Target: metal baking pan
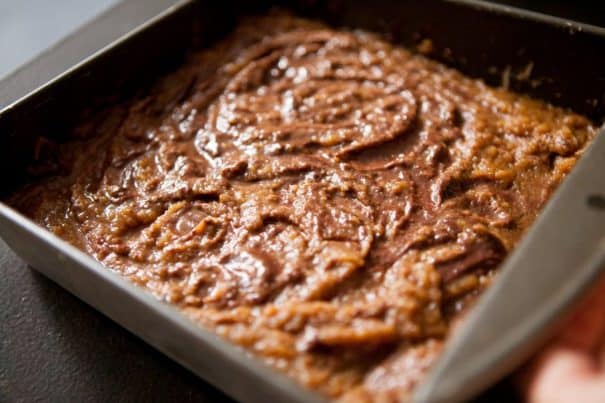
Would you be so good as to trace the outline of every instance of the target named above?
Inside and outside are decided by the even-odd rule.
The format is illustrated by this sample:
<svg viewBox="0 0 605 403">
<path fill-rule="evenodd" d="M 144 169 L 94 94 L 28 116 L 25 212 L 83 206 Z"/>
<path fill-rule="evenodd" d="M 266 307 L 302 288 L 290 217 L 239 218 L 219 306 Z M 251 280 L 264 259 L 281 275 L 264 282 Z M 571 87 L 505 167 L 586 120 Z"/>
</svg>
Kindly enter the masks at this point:
<svg viewBox="0 0 605 403">
<path fill-rule="evenodd" d="M 506 83 L 510 88 L 580 112 L 600 123 L 605 116 L 605 30 L 599 28 L 525 11 L 470 0 L 440 1 L 436 0 L 416 1 L 374 0 L 371 5 L 363 1 L 255 1 L 132 0 L 119 5 L 19 71 L 0 84 L 0 171 L 2 175 L 0 197 L 7 195 L 28 180 L 26 166 L 32 157 L 34 140 L 40 135 L 59 141 L 89 111 L 133 94 L 151 83 L 155 77 L 176 67 L 191 49 L 207 46 L 230 30 L 239 15 L 262 12 L 275 5 L 291 8 L 295 13 L 322 19 L 332 24 L 381 32 L 394 41 L 413 48 L 424 39 L 431 39 L 434 48 L 430 56 L 495 85 Z M 323 399 L 246 355 L 243 351 L 195 324 L 174 308 L 159 301 L 4 204 L 0 203 L 0 236 L 25 260 L 42 273 L 167 355 L 238 400 L 244 402 L 319 402 Z"/>
</svg>

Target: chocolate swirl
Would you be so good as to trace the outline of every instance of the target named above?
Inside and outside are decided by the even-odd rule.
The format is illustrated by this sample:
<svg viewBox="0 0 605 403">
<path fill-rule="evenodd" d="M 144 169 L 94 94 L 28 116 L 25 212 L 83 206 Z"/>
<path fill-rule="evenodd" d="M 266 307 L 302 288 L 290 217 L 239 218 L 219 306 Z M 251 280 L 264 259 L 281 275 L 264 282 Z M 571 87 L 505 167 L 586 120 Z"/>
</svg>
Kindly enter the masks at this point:
<svg viewBox="0 0 605 403">
<path fill-rule="evenodd" d="M 596 131 L 586 119 L 536 101 L 494 89 L 366 33 L 330 30 L 321 25 L 281 15 L 250 20 L 214 49 L 198 52 L 174 74 L 160 81 L 147 96 L 101 113 L 75 131 L 76 141 L 59 147 L 43 140 L 40 155 L 61 155 L 61 164 L 41 163 L 31 171 L 46 174 L 55 167 L 70 165 L 69 174 L 42 180 L 14 196 L 10 202 L 51 230 L 92 254 L 100 261 L 184 312 L 302 383 L 332 397 L 355 401 L 395 401 L 408 393 L 434 361 L 450 324 L 491 280 L 492 272 L 519 238 Z"/>
</svg>

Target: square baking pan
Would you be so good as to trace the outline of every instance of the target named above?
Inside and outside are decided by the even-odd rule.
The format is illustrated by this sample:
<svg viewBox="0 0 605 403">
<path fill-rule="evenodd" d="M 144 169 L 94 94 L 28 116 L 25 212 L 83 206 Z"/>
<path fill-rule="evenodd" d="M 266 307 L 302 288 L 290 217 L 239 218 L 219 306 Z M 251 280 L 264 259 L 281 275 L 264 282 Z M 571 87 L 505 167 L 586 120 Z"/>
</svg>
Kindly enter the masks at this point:
<svg viewBox="0 0 605 403">
<path fill-rule="evenodd" d="M 444 1 L 415 1 L 375 0 L 370 4 L 364 1 L 254 1 L 135 0 L 119 5 L 0 84 L 0 170 L 3 174 L 0 197 L 6 196 L 29 180 L 26 167 L 33 158 L 36 140 L 40 135 L 58 142 L 65 140 L 71 129 L 91 112 L 130 96 L 149 86 L 157 77 L 178 67 L 191 50 L 208 46 L 229 32 L 241 15 L 261 13 L 276 5 L 305 16 L 321 19 L 333 25 L 364 29 L 381 33 L 393 41 L 413 49 L 429 38 L 433 46 L 429 56 L 494 85 L 505 85 L 510 88 L 587 115 L 599 123 L 605 116 L 605 30 L 599 28 L 525 11 L 470 0 Z M 4 204 L 0 203 L 0 234 L 7 244 L 34 268 L 201 377 L 241 402 L 321 402 L 323 398 L 276 373 L 238 348 L 189 320 L 176 309 L 158 300 Z M 461 398 L 453 395 L 452 402 Z"/>
</svg>

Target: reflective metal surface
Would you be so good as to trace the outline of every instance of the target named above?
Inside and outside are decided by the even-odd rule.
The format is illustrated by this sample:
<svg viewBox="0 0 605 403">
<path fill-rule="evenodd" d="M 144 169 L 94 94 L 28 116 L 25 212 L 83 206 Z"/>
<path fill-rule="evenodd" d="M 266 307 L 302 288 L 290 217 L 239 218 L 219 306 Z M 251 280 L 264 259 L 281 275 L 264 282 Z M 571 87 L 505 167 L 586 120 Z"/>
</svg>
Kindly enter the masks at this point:
<svg viewBox="0 0 605 403">
<path fill-rule="evenodd" d="M 470 398 L 523 362 L 548 335 L 556 322 L 573 302 L 596 281 L 605 268 L 605 160 L 605 133 L 601 132 L 569 176 L 557 191 L 523 241 L 504 263 L 492 287 L 488 289 L 464 324 L 448 343 L 446 350 L 427 380 L 417 392 L 415 401 L 419 403 L 454 403 Z"/>
</svg>

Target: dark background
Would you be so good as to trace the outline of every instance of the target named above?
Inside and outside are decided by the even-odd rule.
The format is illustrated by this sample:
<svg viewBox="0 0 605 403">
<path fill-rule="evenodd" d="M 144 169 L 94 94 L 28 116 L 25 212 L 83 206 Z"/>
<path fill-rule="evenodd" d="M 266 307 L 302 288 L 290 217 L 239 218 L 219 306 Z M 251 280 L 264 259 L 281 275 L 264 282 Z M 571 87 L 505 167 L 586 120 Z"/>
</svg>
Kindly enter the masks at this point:
<svg viewBox="0 0 605 403">
<path fill-rule="evenodd" d="M 29 268 L 0 241 L 0 403 L 23 402 L 221 402 L 230 400 L 221 393 L 150 347 L 114 323 Z M 34 6 L 45 3 L 28 0 L 32 12 L 25 8 L 15 11 L 7 0 L 0 0 L 0 50 L 15 48 L 10 59 L 0 60 L 0 77 L 40 51 L 51 42 L 66 34 L 69 30 L 111 4 L 113 0 L 88 0 L 75 8 L 65 1 L 67 13 L 46 15 Z M 605 27 L 605 2 L 579 1 L 543 1 L 501 0 L 496 2 L 532 9 Z M 480 402 L 511 402 L 516 400 L 509 384 L 505 381 L 480 398 Z M 21 29 L 23 24 L 47 24 L 36 26 L 37 30 Z M 7 43 L 8 38 L 22 38 L 20 43 Z"/>
<path fill-rule="evenodd" d="M 490 2 L 514 6 L 531 10 L 545 13 L 600 26 L 605 26 L 605 1 L 597 0 L 493 0 Z"/>
</svg>

